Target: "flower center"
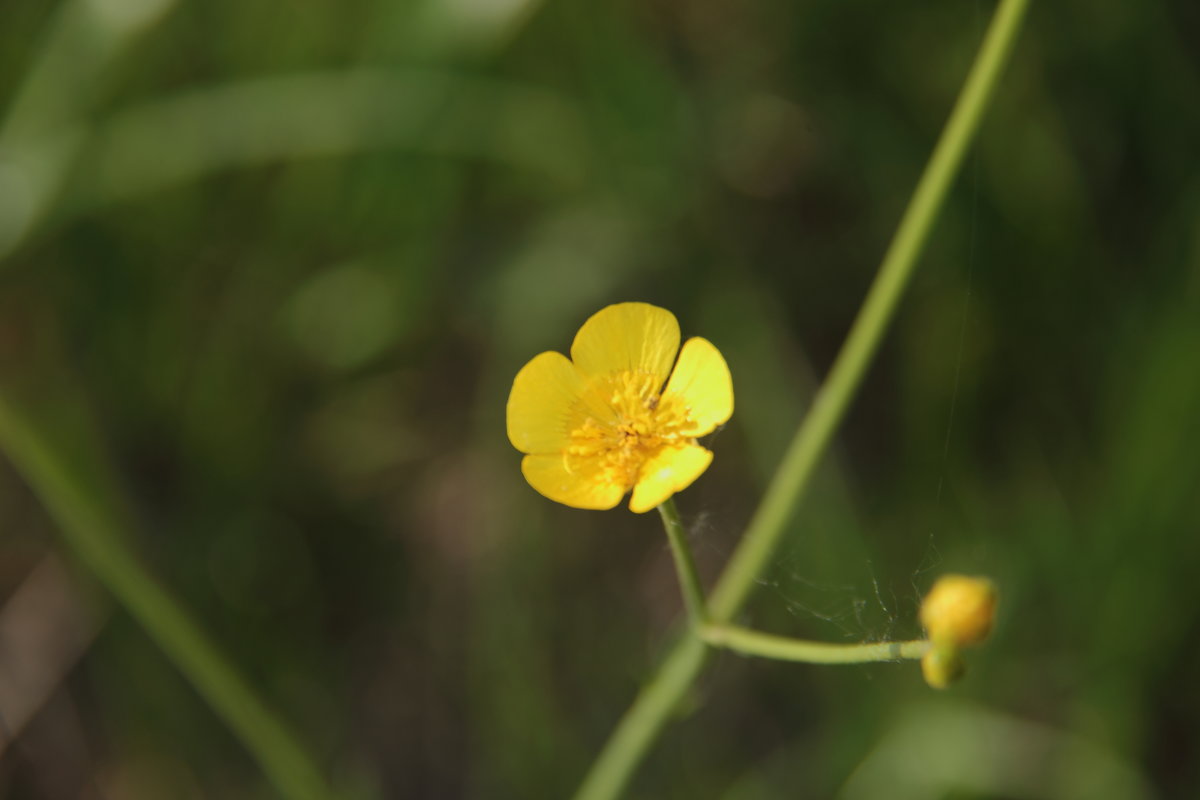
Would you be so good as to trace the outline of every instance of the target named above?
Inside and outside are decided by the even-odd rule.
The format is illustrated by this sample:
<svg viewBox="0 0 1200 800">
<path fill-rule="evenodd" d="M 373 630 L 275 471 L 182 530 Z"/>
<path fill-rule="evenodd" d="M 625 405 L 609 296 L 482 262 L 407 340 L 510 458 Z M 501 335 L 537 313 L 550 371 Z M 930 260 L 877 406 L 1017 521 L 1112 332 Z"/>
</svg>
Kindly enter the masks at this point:
<svg viewBox="0 0 1200 800">
<path fill-rule="evenodd" d="M 584 421 L 570 432 L 570 443 L 564 453 L 567 469 L 572 472 L 586 468 L 595 471 L 606 484 L 618 484 L 628 489 L 635 485 L 645 463 L 665 449 L 693 443 L 695 439 L 682 432 L 690 424 L 689 409 L 672 396 L 663 397 L 659 392 L 660 378 L 645 372 L 621 371 L 594 378 L 576 405 L 577 417 Z"/>
</svg>

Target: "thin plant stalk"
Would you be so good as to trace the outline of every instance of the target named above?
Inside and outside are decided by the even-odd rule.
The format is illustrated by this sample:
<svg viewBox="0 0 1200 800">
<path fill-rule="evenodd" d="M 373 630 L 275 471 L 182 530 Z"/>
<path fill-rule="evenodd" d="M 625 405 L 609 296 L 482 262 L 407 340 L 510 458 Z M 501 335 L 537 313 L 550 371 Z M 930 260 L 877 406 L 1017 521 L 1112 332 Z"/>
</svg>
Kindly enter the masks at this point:
<svg viewBox="0 0 1200 800">
<path fill-rule="evenodd" d="M 858 664 L 875 662 L 920 659 L 929 650 L 930 644 L 926 639 L 901 642 L 881 642 L 850 644 L 835 644 L 782 637 L 736 626 L 708 625 L 701 629 L 701 639 L 710 646 L 734 651 L 741 654 L 780 660 L 819 664 Z"/>
<path fill-rule="evenodd" d="M 673 497 L 668 499 L 658 507 L 670 544 L 678 578 L 690 620 L 693 626 L 704 625 L 707 615 L 703 590 L 690 548 L 687 543 L 685 530 Z"/>
<path fill-rule="evenodd" d="M 681 590 L 693 630 L 710 647 L 726 649 L 746 655 L 789 661 L 822 664 L 856 664 L 921 658 L 930 649 L 929 640 L 916 640 L 904 642 L 884 641 L 865 643 L 828 643 L 780 636 L 733 625 L 708 623 L 703 591 L 681 519 L 673 498 L 658 506 L 671 547 Z"/>
<path fill-rule="evenodd" d="M 826 381 L 798 429 L 743 538 L 717 584 L 708 606 L 710 620 L 716 623 L 728 622 L 738 613 L 772 555 L 818 463 L 850 403 L 892 317 L 950 187 L 1007 62 L 1028 5 L 1028 0 L 1002 0 L 994 15 L 966 81 L 881 264 L 879 272 Z M 578 790 L 576 800 L 605 800 L 619 795 L 670 715 L 694 681 L 703 664 L 703 644 L 691 631 L 685 632 L 620 722 Z"/>
<path fill-rule="evenodd" d="M 321 800 L 334 797 L 323 777 L 300 744 L 203 633 L 181 606 L 149 575 L 124 542 L 122 526 L 115 512 L 44 439 L 32 422 L 19 413 L 0 396 L 0 446 L 58 525 L 64 542 L 81 563 L 97 577 L 139 623 L 249 751 L 280 795 L 290 800 Z"/>
</svg>

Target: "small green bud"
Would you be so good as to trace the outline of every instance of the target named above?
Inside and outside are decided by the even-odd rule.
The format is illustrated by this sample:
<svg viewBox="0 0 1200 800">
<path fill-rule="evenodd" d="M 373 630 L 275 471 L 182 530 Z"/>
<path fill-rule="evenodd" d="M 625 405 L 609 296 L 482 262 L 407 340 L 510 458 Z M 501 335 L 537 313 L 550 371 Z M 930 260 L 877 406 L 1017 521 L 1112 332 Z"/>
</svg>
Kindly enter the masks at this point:
<svg viewBox="0 0 1200 800">
<path fill-rule="evenodd" d="M 965 674 L 966 668 L 957 648 L 952 645 L 934 645 L 921 659 L 922 672 L 926 682 L 934 689 L 944 689 L 961 678 Z"/>
</svg>

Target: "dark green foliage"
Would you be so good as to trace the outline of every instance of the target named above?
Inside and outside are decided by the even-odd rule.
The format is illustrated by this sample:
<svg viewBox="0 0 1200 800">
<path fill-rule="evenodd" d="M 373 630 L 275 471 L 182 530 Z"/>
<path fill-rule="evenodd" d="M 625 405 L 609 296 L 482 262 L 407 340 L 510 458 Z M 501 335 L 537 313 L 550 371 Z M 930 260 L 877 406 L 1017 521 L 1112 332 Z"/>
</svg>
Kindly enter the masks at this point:
<svg viewBox="0 0 1200 800">
<path fill-rule="evenodd" d="M 131 509 L 138 550 L 338 779 L 366 797 L 561 797 L 569 794 L 655 662 L 683 609 L 657 515 L 579 512 L 547 502 L 526 486 L 504 432 L 504 402 L 515 371 L 541 349 L 564 350 L 583 319 L 610 301 L 659 303 L 722 349 L 733 371 L 737 413 L 711 441 L 715 464 L 679 501 L 703 575 L 718 573 L 847 330 L 953 100 L 992 7 L 981 2 L 559 2 L 492 19 L 503 3 L 183 2 L 83 75 L 39 77 L 0 149 L 0 386 L 52 419 L 91 418 L 108 467 L 81 433 L 74 458 Z M 912 664 L 826 669 L 722 657 L 635 780 L 632 796 L 650 798 L 1188 797 L 1200 780 L 1200 696 L 1194 687 L 1200 644 L 1200 54 L 1191 2 L 1035 4 L 1005 79 L 886 343 L 746 620 L 771 632 L 839 641 L 916 636 L 918 599 L 942 570 L 990 574 L 1001 588 L 1000 624 L 958 687 L 935 697 Z M 63 744 L 63 762 L 125 797 L 266 797 L 255 766 L 137 627 L 116 613 L 62 688 L 72 712 L 39 717 L 28 736 Z M 7 0 L 0 11 L 0 108 L 12 107 L 56 31 L 71 25 L 94 48 L 98 19 Z M 57 537 L 35 500 L 6 466 L 0 480 L 2 589 L 10 593 Z M 30 229 L 4 237 L 20 211 L 5 171 L 66 130 L 81 136 Z M 0 797 L 52 797 L 35 758 L 17 740 L 0 769 Z"/>
</svg>

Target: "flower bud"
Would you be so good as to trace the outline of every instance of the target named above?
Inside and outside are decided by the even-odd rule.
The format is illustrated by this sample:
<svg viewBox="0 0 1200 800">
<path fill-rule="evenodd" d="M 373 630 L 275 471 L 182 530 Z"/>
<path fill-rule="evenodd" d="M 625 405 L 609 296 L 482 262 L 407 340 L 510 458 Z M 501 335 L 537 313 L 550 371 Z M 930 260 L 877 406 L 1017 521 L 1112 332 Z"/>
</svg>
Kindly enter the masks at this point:
<svg viewBox="0 0 1200 800">
<path fill-rule="evenodd" d="M 934 645 L 921 659 L 922 674 L 928 685 L 936 689 L 944 689 L 961 678 L 965 671 L 965 665 L 956 647 L 952 645 Z"/>
<path fill-rule="evenodd" d="M 926 596 L 922 604 L 920 618 L 936 648 L 943 645 L 953 648 L 982 642 L 991 631 L 996 608 L 997 596 L 994 584 L 987 578 L 950 574 L 941 577 Z"/>
</svg>

